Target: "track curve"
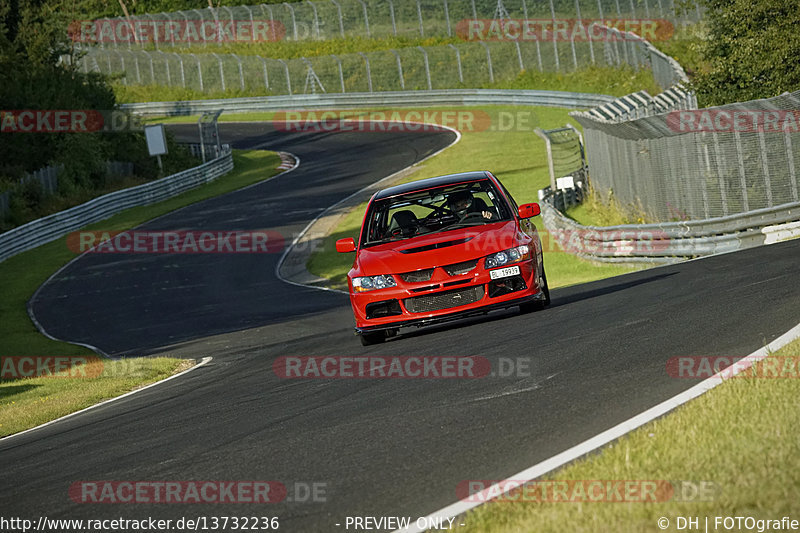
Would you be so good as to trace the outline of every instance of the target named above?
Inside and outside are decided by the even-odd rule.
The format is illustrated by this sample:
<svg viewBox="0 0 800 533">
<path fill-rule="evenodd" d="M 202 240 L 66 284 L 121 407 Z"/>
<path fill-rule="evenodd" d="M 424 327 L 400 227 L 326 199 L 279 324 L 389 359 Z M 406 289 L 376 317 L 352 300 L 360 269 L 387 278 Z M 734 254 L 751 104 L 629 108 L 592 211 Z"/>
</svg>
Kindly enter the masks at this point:
<svg viewBox="0 0 800 533">
<path fill-rule="evenodd" d="M 248 323 L 235 308 L 236 319 L 218 316 L 227 326 L 208 331 L 189 322 L 172 321 L 172 327 L 187 327 L 178 338 L 158 336 L 159 341 L 186 340 L 171 353 L 214 356 L 212 363 L 179 380 L 0 444 L 6 466 L 0 474 L 0 507 L 8 514 L 73 518 L 256 514 L 279 516 L 284 531 L 335 531 L 347 515 L 423 515 L 455 501 L 457 483 L 467 479 L 501 479 L 552 456 L 692 386 L 696 381 L 672 379 L 664 372 L 667 358 L 682 355 L 746 355 L 796 325 L 800 288 L 795 278 L 800 240 L 674 265 L 553 291 L 553 307 L 530 316 L 504 312 L 441 327 L 363 350 L 351 334 L 352 322 L 346 296 L 288 286 L 274 297 L 282 305 L 304 305 L 286 298 L 310 298 L 314 305 L 294 316 L 260 310 L 258 298 L 251 300 L 259 319 Z M 290 486 L 293 481 L 327 483 L 327 503 L 283 503 L 264 509 L 252 506 L 76 505 L 65 496 L 72 482 L 84 480 L 221 480 L 276 479 Z M 495 363 L 500 355 L 532 357 L 531 377 L 464 380 L 280 380 L 272 372 L 272 362 L 281 355 L 483 355 Z M 306 198 L 299 171 L 279 185 L 286 195 L 303 199 L 309 210 L 288 215 L 287 228 L 299 228 L 318 210 L 395 167 L 370 160 L 370 149 L 353 143 L 346 158 L 336 134 L 315 139 L 284 139 L 257 126 L 221 125 L 223 140 L 295 152 L 319 178 Z M 111 334 L 89 338 L 120 353 L 136 348 L 148 335 L 116 331 L 128 338 L 118 345 Z M 259 203 L 233 193 L 206 206 L 214 213 L 236 214 L 238 208 L 227 201 Z M 95 263 L 65 273 L 65 284 L 79 280 L 88 295 Z M 186 210 L 174 214 L 184 227 L 209 226 L 202 213 Z M 266 284 L 273 271 L 268 266 L 245 263 L 243 268 Z M 60 291 L 56 290 L 35 309 L 44 320 Z M 116 266 L 136 277 L 148 265 Z M 398 167 L 416 157 L 397 153 Z M 398 142 L 387 138 L 374 141 L 389 144 L 396 153 Z M 206 268 L 227 271 L 217 264 L 196 267 L 197 273 Z M 431 151 L 445 140 L 431 138 Z M 336 177 L 355 176 L 346 184 Z"/>
</svg>

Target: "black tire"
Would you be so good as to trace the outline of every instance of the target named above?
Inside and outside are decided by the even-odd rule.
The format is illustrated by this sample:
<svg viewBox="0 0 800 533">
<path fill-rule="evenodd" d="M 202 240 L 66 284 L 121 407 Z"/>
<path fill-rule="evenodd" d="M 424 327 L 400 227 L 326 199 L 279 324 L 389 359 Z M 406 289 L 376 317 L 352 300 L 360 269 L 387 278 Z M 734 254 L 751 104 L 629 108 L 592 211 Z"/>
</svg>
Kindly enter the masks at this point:
<svg viewBox="0 0 800 533">
<path fill-rule="evenodd" d="M 520 310 L 521 314 L 526 314 L 535 311 L 542 310 L 545 306 L 550 305 L 550 294 L 545 272 L 543 268 L 542 277 L 543 284 L 542 291 L 546 297 L 542 300 L 520 304 Z"/>
<path fill-rule="evenodd" d="M 381 343 L 386 339 L 386 333 L 383 331 L 376 331 L 378 332 L 362 333 L 359 335 L 360 339 L 363 346 L 368 346 Z"/>
</svg>

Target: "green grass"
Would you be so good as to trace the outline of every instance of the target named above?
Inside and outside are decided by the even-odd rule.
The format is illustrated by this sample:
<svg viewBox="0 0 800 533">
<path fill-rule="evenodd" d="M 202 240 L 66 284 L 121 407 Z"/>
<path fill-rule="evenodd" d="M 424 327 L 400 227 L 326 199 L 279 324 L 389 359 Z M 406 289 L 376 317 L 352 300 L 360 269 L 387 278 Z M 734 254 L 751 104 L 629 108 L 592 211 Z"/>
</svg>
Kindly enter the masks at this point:
<svg viewBox="0 0 800 533">
<path fill-rule="evenodd" d="M 99 360 L 89 365 L 96 368 L 97 377 L 71 378 L 42 377 L 0 382 L 0 438 L 41 424 L 168 377 L 176 372 L 184 370 L 194 365 L 193 361 L 168 358 L 142 358 L 116 361 Z M 86 373 L 92 375 L 94 371 L 90 370 Z"/>
<path fill-rule="evenodd" d="M 583 202 L 579 205 L 568 209 L 566 215 L 581 224 L 588 226 L 612 226 L 628 224 L 642 224 L 652 222 L 646 215 L 642 208 L 633 206 L 623 207 L 610 191 L 605 197 L 591 188 Z"/>
<path fill-rule="evenodd" d="M 519 203 L 538 201 L 538 190 L 549 184 L 549 177 L 544 142 L 530 130 L 526 131 L 500 131 L 462 132 L 462 139 L 458 143 L 421 165 L 419 169 L 410 176 L 400 181 L 410 181 L 453 172 L 476 170 L 490 170 L 497 175 Z M 545 234 L 540 217 L 535 221 L 542 234 L 549 285 L 555 287 L 570 285 L 622 274 L 638 268 L 629 266 L 596 264 L 566 253 L 551 239 Z M 318 276 L 328 278 L 333 286 L 341 288 L 346 287 L 346 274 L 353 262 L 353 254 L 336 254 L 334 244 L 337 239 L 349 237 L 357 238 L 366 204 L 362 204 L 348 214 L 325 240 L 322 247 L 310 257 L 308 270 Z M 503 112 L 535 117 L 529 121 L 544 129 L 560 127 L 571 121 L 567 110 L 555 108 L 528 108 L 505 106 L 480 108 L 490 114 Z"/>
<path fill-rule="evenodd" d="M 712 528 L 714 516 L 751 516 L 757 519 L 779 519 L 785 515 L 796 519 L 800 494 L 800 439 L 795 437 L 800 423 L 800 380 L 746 377 L 732 379 L 671 413 L 628 434 L 604 449 L 601 453 L 580 460 L 544 477 L 548 480 L 664 480 L 711 481 L 717 488 L 711 501 L 696 501 L 652 503 L 590 503 L 494 502 L 481 506 L 462 519 L 466 526 L 460 529 L 466 532 L 597 532 L 661 532 L 656 521 L 664 516 L 671 521 L 668 531 L 676 531 L 677 516 L 700 517 L 700 531 L 704 530 L 704 517 L 709 517 L 709 532 Z M 772 355 L 800 357 L 800 341 L 795 341 Z M 732 531 L 746 531 L 735 527 Z"/>
<path fill-rule="evenodd" d="M 30 320 L 26 310 L 26 304 L 36 289 L 57 269 L 75 257 L 75 253 L 68 250 L 65 237 L 10 258 L 0 263 L 0 311 L 0 354 L 13 356 L 34 355 L 85 355 L 93 353 L 86 348 L 48 339 L 41 335 Z M 154 205 L 131 208 L 106 220 L 87 226 L 86 230 L 97 230 L 120 231 L 134 227 L 146 221 L 187 205 L 243 187 L 270 177 L 275 174 L 280 160 L 276 153 L 261 151 L 234 151 L 235 170 L 215 181 Z"/>
</svg>

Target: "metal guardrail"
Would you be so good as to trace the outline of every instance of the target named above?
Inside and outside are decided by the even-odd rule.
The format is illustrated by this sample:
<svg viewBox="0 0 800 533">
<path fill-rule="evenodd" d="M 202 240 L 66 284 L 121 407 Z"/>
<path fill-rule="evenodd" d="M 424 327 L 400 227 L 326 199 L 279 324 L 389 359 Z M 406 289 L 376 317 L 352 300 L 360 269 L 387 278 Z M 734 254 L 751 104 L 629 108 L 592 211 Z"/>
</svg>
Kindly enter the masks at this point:
<svg viewBox="0 0 800 533">
<path fill-rule="evenodd" d="M 553 204 L 552 196 L 546 196 L 542 204 L 542 216 L 549 235 L 566 251 L 590 260 L 604 262 L 645 263 L 668 263 L 711 254 L 728 252 L 774 242 L 782 238 L 800 236 L 800 225 L 791 223 L 800 220 L 800 202 L 794 202 L 771 208 L 761 209 L 742 214 L 703 220 L 602 227 L 582 225 L 562 214 Z"/>
<path fill-rule="evenodd" d="M 41 218 L 0 234 L 0 262 L 20 253 L 57 239 L 88 224 L 102 220 L 131 207 L 151 204 L 170 198 L 204 183 L 212 181 L 233 169 L 232 152 L 229 145 L 220 157 L 196 167 L 138 186 L 106 194 L 75 207 Z"/>
<path fill-rule="evenodd" d="M 122 109 L 146 116 L 175 116 L 200 114 L 212 110 L 223 109 L 225 113 L 266 112 L 286 110 L 338 109 L 361 108 L 386 108 L 420 106 L 459 106 L 524 105 L 575 108 L 590 108 L 613 101 L 614 97 L 600 94 L 529 90 L 462 89 L 452 90 L 404 91 L 373 93 L 317 94 L 291 95 L 207 100 L 122 104 Z"/>
</svg>

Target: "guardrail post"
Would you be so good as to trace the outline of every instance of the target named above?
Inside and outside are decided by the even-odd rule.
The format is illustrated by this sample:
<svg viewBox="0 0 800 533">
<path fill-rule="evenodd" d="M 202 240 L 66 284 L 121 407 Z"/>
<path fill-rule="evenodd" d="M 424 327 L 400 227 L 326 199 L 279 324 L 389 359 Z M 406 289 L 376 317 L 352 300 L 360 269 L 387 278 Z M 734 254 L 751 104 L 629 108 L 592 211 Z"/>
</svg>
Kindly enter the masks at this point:
<svg viewBox="0 0 800 533">
<path fill-rule="evenodd" d="M 398 71 L 398 75 L 402 91 L 405 90 L 405 85 L 403 72 L 402 67 L 401 59 L 398 52 L 394 49 L 390 49 L 390 51 L 395 57 Z"/>
<path fill-rule="evenodd" d="M 416 46 L 422 52 L 423 56 L 424 66 L 426 75 L 427 85 L 428 90 L 432 90 L 432 85 L 429 65 L 428 54 L 422 46 Z"/>
</svg>

